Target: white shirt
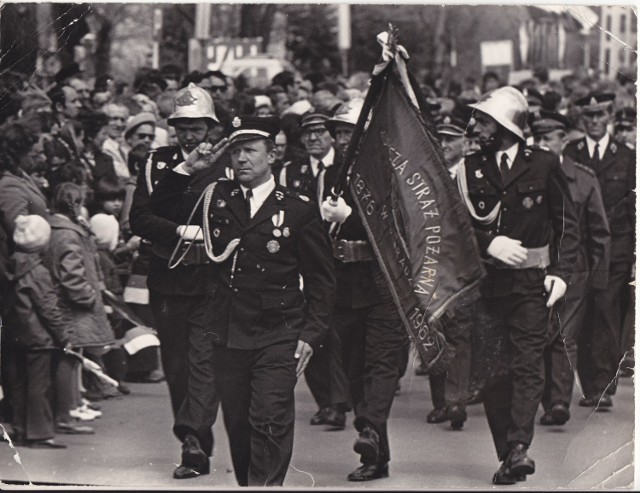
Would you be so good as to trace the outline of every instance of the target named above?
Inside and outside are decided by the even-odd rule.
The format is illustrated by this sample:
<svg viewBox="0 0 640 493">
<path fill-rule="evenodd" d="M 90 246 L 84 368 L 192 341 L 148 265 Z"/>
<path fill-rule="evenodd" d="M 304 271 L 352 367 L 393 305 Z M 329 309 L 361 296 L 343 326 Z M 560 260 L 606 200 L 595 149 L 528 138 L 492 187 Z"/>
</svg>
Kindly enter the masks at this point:
<svg viewBox="0 0 640 493">
<path fill-rule="evenodd" d="M 333 165 L 335 157 L 335 151 L 333 147 L 331 147 L 328 152 L 321 160 L 316 158 L 314 156 L 310 156 L 310 163 L 314 177 L 317 177 L 319 172 L 319 162 L 322 161 L 325 168 Z"/>
<path fill-rule="evenodd" d="M 255 217 L 254 216 L 275 188 L 276 184 L 273 176 L 272 175 L 268 181 L 252 189 L 252 194 L 250 201 L 251 218 Z M 249 189 L 242 185 L 240 185 L 244 198 Z"/>
<path fill-rule="evenodd" d="M 495 156 L 498 167 L 500 167 L 501 160 L 503 154 L 507 154 L 507 164 L 509 169 L 511 169 L 518 152 L 519 147 L 519 143 L 517 142 L 507 149 L 503 151 L 498 151 Z"/>
<path fill-rule="evenodd" d="M 599 158 L 602 159 L 608 145 L 609 141 L 609 135 L 607 131 L 601 140 L 597 142 L 591 138 L 587 135 L 585 135 L 587 145 L 590 158 L 593 159 L 595 150 L 596 142 L 599 146 Z"/>
</svg>

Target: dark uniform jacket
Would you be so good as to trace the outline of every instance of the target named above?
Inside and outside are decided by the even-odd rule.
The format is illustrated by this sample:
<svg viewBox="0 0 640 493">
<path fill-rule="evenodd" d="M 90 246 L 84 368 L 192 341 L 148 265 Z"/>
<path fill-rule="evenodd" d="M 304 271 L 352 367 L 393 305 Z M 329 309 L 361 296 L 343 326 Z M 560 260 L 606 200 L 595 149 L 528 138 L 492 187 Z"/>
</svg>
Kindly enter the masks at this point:
<svg viewBox="0 0 640 493">
<path fill-rule="evenodd" d="M 352 208 L 352 212 L 337 230 L 333 237 L 333 242 L 337 245 L 341 240 L 348 241 L 362 241 L 367 242 L 367 249 L 370 256 L 368 260 L 352 262 L 344 262 L 338 258 L 334 258 L 337 284 L 336 297 L 336 306 L 356 309 L 373 306 L 382 302 L 382 298 L 379 287 L 374 280 L 374 271 L 379 269 L 356 205 L 352 198 L 349 187 L 345 186 L 342 196 L 347 204 Z M 333 165 L 328 168 L 324 176 L 324 199 L 331 197 L 331 189 L 334 185 L 341 166 Z"/>
<path fill-rule="evenodd" d="M 335 282 L 330 245 L 321 224 L 316 204 L 298 194 L 278 185 L 251 219 L 247 218 L 243 193 L 236 182 L 223 179 L 217 182 L 207 213 L 214 255 L 220 255 L 233 239 L 239 238 L 239 243 L 232 254 L 221 263 L 211 263 L 210 268 L 211 283 L 208 289 L 205 318 L 216 344 L 236 349 L 257 349 L 277 342 L 300 339 L 316 347 L 327 332 L 335 288 Z M 168 218 L 181 213 L 170 205 L 182 202 L 186 210 L 192 207 L 193 199 L 184 194 L 190 185 L 191 177 L 175 173 L 161 180 L 152 197 L 151 206 L 156 214 Z M 300 273 L 304 278 L 305 291 L 309 295 L 306 304 L 300 288 Z"/>
<path fill-rule="evenodd" d="M 174 269 L 168 269 L 168 263 L 178 240 L 177 227 L 187 223 L 190 211 L 185 211 L 185 215 L 172 215 L 172 221 L 154 214 L 149 207 L 150 197 L 159 181 L 167 174 L 176 175 L 170 171 L 185 160 L 180 146 L 169 146 L 151 150 L 146 165 L 138 177 L 136 189 L 134 193 L 129 218 L 132 233 L 152 243 L 152 252 L 147 283 L 152 290 L 169 295 L 200 295 L 205 293 L 206 285 L 206 275 L 202 268 L 202 263 L 184 262 Z M 224 174 L 228 160 L 226 154 L 213 169 L 197 174 L 190 186 L 191 192 L 199 194 L 210 183 Z M 199 220 L 198 215 L 193 218 Z"/>
<path fill-rule="evenodd" d="M 550 152 L 536 148 L 530 148 L 520 144 L 516 157 L 504 184 L 493 154 L 478 152 L 465 157 L 465 167 L 469 198 L 476 216 L 485 217 L 500 202 L 499 217 L 489 224 L 483 224 L 472 218 L 480 250 L 487 260 L 489 277 L 483 290 L 486 295 L 505 295 L 517 288 L 526 289 L 526 285 L 541 280 L 545 273 L 540 269 L 508 269 L 506 265 L 488 256 L 487 250 L 491 242 L 498 236 L 504 236 L 521 241 L 524 248 L 537 248 L 549 245 L 552 238 L 556 238 L 556 254 L 552 256 L 550 265 L 546 270 L 546 274 L 558 276 L 568 283 L 575 261 L 579 246 L 578 220 L 571 198 L 566 179 L 562 172 L 558 158 Z M 501 277 L 499 282 L 490 281 L 496 276 Z"/>
<path fill-rule="evenodd" d="M 568 144 L 564 151 L 564 155 L 590 168 L 594 171 L 599 182 L 611 234 L 611 263 L 623 262 L 628 263 L 633 262 L 634 252 L 635 220 L 635 168 L 636 162 L 634 152 L 624 145 L 610 138 L 609 143 L 599 162 L 591 160 L 585 136 Z"/>
<path fill-rule="evenodd" d="M 313 170 L 310 161 L 310 157 L 307 156 L 302 159 L 286 162 L 275 176 L 277 183 L 309 197 L 316 202 L 318 195 L 318 176 L 313 175 Z M 338 151 L 334 148 L 334 163 L 326 168 L 327 171 L 340 166 L 342 159 Z M 325 194 L 323 190 L 323 197 Z"/>
<path fill-rule="evenodd" d="M 604 289 L 607 285 L 610 248 L 610 232 L 599 184 L 593 170 L 585 166 L 575 162 L 570 157 L 564 157 L 561 166 L 567 179 L 570 192 L 577 213 L 581 239 L 580 246 L 576 260 L 575 272 L 590 272 L 590 284 L 597 289 Z"/>
</svg>

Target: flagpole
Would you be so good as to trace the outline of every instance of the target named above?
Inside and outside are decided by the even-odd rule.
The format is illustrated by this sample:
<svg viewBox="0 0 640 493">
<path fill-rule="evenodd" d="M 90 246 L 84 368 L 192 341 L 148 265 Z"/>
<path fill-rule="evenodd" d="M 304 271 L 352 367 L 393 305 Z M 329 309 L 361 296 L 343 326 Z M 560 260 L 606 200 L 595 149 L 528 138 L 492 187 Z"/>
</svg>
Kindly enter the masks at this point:
<svg viewBox="0 0 640 493">
<path fill-rule="evenodd" d="M 367 120 L 375 102 L 381 93 L 390 70 L 394 62 L 391 60 L 383 70 L 378 73 L 373 75 L 357 122 L 345 154 L 344 159 L 331 189 L 332 201 L 336 202 L 342 194 L 345 187 L 349 170 L 354 162 Z M 396 32 L 390 24 L 389 39 L 395 39 Z"/>
</svg>

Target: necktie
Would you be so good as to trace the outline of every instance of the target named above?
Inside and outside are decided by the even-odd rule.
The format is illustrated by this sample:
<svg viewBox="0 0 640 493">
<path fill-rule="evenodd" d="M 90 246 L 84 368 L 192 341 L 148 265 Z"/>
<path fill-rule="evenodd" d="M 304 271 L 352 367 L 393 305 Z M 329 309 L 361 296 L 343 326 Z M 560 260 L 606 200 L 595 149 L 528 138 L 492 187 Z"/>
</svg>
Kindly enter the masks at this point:
<svg viewBox="0 0 640 493">
<path fill-rule="evenodd" d="M 599 143 L 596 143 L 594 149 L 593 159 L 595 162 L 599 162 L 600 160 Z"/>
<path fill-rule="evenodd" d="M 321 172 L 325 169 L 325 167 L 324 163 L 320 160 L 319 162 L 318 160 L 318 169 L 317 167 L 318 172 L 316 176 L 319 176 Z"/>
<path fill-rule="evenodd" d="M 245 207 L 247 218 L 249 221 L 252 217 L 251 210 L 251 199 L 253 195 L 253 193 L 251 189 L 250 189 L 246 191 L 245 196 Z"/>
<path fill-rule="evenodd" d="M 505 183 L 509 172 L 508 159 L 508 155 L 504 152 L 501 157 L 500 166 L 500 171 L 503 183 Z"/>
<path fill-rule="evenodd" d="M 318 170 L 316 190 L 318 204 L 321 204 L 323 200 L 324 186 L 324 176 L 325 166 L 323 162 L 319 160 L 318 165 Z"/>
</svg>

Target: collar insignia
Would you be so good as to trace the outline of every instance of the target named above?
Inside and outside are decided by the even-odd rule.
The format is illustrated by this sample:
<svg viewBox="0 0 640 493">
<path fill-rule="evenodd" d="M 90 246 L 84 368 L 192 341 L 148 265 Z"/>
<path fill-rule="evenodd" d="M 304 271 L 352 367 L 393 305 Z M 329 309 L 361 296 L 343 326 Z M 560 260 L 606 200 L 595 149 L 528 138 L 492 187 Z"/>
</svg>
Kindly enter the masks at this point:
<svg viewBox="0 0 640 493">
<path fill-rule="evenodd" d="M 479 179 L 483 178 L 484 174 L 483 176 L 482 170 L 479 170 L 479 169 L 475 171 L 475 177 Z"/>
<path fill-rule="evenodd" d="M 167 164 L 164 162 L 161 161 L 157 163 L 157 169 L 161 170 L 162 169 L 166 168 Z"/>
<path fill-rule="evenodd" d="M 580 141 L 577 146 L 577 149 L 581 151 L 584 147 L 584 141 Z"/>
<path fill-rule="evenodd" d="M 240 127 L 242 123 L 240 118 L 236 116 L 233 120 L 232 122 L 232 126 L 235 128 L 236 128 Z"/>
<path fill-rule="evenodd" d="M 616 144 L 612 142 L 610 145 L 611 152 L 614 154 L 617 152 L 617 148 Z"/>
</svg>

